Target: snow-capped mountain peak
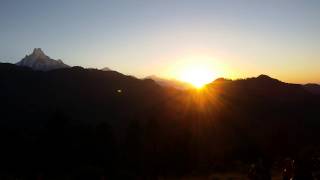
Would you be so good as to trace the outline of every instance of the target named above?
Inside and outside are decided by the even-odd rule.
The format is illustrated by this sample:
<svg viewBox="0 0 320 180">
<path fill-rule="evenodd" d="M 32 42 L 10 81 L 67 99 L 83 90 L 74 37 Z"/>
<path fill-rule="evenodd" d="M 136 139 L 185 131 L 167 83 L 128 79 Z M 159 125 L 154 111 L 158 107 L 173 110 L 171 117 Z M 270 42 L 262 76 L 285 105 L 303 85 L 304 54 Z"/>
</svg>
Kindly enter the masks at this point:
<svg viewBox="0 0 320 180">
<path fill-rule="evenodd" d="M 41 49 L 42 48 L 34 48 L 33 52 L 29 55 L 26 55 L 22 60 L 15 64 L 19 66 L 24 66 L 29 67 L 35 70 L 46 71 L 52 70 L 55 69 L 68 68 L 69 66 L 63 63 L 63 61 L 59 59 L 60 60 L 56 60 L 52 59 L 44 53 Z"/>
</svg>

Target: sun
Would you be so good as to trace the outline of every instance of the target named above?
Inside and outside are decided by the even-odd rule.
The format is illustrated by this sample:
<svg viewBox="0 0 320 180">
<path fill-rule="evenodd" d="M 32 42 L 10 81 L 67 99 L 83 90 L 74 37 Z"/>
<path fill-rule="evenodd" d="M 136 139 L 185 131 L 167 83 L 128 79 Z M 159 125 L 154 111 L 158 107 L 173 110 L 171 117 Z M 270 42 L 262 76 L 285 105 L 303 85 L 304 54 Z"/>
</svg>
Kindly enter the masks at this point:
<svg viewBox="0 0 320 180">
<path fill-rule="evenodd" d="M 227 73 L 227 68 L 221 62 L 220 58 L 216 58 L 212 55 L 200 54 L 188 54 L 183 56 L 179 57 L 174 61 L 169 63 L 171 64 L 164 70 L 165 76 L 184 82 L 188 83 L 197 89 L 202 90 L 205 85 L 212 82 L 219 77 L 224 76 L 226 71 Z"/>
<path fill-rule="evenodd" d="M 183 81 L 187 82 L 199 89 L 201 88 L 205 85 L 213 81 L 216 75 L 215 74 L 215 73 L 206 67 L 204 66 L 193 66 L 182 70 L 179 79 Z"/>
</svg>

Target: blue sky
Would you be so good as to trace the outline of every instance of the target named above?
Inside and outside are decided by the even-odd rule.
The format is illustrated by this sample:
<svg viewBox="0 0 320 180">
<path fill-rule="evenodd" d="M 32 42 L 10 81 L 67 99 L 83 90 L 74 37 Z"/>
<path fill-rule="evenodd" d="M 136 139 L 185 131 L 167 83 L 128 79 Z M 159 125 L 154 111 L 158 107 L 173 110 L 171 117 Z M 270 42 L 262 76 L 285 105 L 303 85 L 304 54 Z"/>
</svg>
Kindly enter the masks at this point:
<svg viewBox="0 0 320 180">
<path fill-rule="evenodd" d="M 55 59 L 62 59 L 66 64 L 100 68 L 108 67 L 124 73 L 142 77 L 153 74 L 168 77 L 174 77 L 173 68 L 176 64 L 192 57 L 193 61 L 201 63 L 203 57 L 211 58 L 219 77 L 223 76 L 231 78 L 239 78 L 258 75 L 264 73 L 288 82 L 302 83 L 311 82 L 320 83 L 320 1 L 314 0 L 270 0 L 266 1 L 254 0 L 192 0 L 179 1 L 175 0 L 118 0 L 114 1 L 60 0 L 51 1 L 41 0 L 0 0 L 0 62 L 16 62 L 29 53 L 36 47 L 42 48 L 46 54 Z"/>
</svg>

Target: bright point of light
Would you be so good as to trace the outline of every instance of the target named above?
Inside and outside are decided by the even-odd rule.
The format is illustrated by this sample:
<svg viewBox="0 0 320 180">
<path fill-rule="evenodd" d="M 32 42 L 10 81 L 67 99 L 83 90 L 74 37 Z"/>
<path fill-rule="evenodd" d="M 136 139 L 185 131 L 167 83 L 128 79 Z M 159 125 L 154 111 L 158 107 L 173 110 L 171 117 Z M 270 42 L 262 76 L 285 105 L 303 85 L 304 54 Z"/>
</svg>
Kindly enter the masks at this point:
<svg viewBox="0 0 320 180">
<path fill-rule="evenodd" d="M 186 82 L 187 82 L 191 84 L 197 88 L 200 88 L 209 83 L 213 81 L 216 76 L 214 72 L 207 68 L 203 66 L 193 66 L 182 70 L 179 79 Z"/>
<path fill-rule="evenodd" d="M 167 77 L 171 77 L 171 78 L 186 82 L 190 84 L 199 89 L 200 89 L 205 85 L 212 82 L 217 78 L 223 76 L 225 71 L 225 67 L 220 63 L 221 61 L 214 57 L 210 55 L 186 55 L 179 58 L 174 62 L 170 62 L 171 65 L 166 70 Z"/>
</svg>

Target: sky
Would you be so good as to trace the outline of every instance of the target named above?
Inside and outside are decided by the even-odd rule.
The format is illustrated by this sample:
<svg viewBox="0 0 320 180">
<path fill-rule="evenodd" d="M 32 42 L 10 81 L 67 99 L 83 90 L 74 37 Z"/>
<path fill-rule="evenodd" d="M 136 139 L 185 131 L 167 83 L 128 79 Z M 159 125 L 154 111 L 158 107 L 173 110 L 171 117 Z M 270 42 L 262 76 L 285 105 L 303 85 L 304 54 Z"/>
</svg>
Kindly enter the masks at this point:
<svg viewBox="0 0 320 180">
<path fill-rule="evenodd" d="M 266 74 L 284 81 L 294 83 L 320 83 L 320 0 L 314 0 L 179 0 L 89 0 L 57 0 L 53 1 L 39 0 L 0 0 L 0 62 L 8 62 L 15 63 L 31 52 L 35 48 L 40 48 L 53 59 L 62 59 L 65 63 L 73 66 L 77 65 L 85 67 L 99 68 L 108 67 L 123 73 L 141 77 L 156 75 L 169 78 L 177 78 L 177 72 L 184 67 L 198 65 L 205 66 L 215 72 L 215 76 L 235 79 L 255 76 Z"/>
</svg>

